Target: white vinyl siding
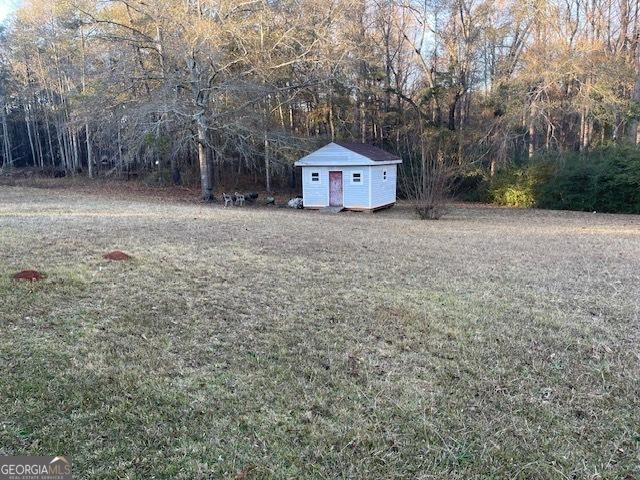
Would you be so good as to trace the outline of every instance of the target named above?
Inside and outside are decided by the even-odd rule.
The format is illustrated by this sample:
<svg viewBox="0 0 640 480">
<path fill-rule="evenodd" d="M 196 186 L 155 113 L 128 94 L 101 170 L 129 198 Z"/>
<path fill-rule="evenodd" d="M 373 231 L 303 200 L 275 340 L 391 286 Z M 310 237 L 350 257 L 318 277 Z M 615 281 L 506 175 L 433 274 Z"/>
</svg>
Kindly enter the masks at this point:
<svg viewBox="0 0 640 480">
<path fill-rule="evenodd" d="M 397 165 L 385 165 L 383 166 L 374 166 L 370 167 L 371 171 L 371 208 L 375 208 L 381 206 L 390 204 L 396 202 L 396 185 Z M 387 181 L 384 180 L 384 174 L 385 170 L 387 174 Z"/>
<path fill-rule="evenodd" d="M 303 200 L 304 206 L 313 207 L 320 207 L 327 206 L 329 202 L 328 187 L 329 183 L 328 178 L 328 169 L 325 167 L 315 167 L 311 168 L 303 167 Z M 312 173 L 318 173 L 319 181 L 312 181 Z"/>
<path fill-rule="evenodd" d="M 344 206 L 347 208 L 369 208 L 369 181 L 368 168 L 356 167 L 342 167 L 343 175 L 344 201 Z M 352 183 L 353 173 L 360 174 L 360 182 Z"/>
<path fill-rule="evenodd" d="M 305 166 L 305 164 L 327 166 L 340 166 L 353 164 L 358 165 L 366 165 L 373 162 L 366 157 L 333 143 L 329 144 L 319 149 L 304 157 L 297 162 L 298 166 Z"/>
</svg>

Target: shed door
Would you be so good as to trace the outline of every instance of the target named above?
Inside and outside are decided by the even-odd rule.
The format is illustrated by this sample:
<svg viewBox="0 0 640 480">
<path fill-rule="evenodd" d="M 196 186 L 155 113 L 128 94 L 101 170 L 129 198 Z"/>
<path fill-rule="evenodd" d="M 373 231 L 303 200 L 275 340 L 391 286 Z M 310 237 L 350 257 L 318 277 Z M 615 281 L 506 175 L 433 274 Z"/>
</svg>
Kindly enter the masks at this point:
<svg viewBox="0 0 640 480">
<path fill-rule="evenodd" d="M 329 206 L 343 206 L 343 190 L 342 171 L 329 171 Z"/>
</svg>

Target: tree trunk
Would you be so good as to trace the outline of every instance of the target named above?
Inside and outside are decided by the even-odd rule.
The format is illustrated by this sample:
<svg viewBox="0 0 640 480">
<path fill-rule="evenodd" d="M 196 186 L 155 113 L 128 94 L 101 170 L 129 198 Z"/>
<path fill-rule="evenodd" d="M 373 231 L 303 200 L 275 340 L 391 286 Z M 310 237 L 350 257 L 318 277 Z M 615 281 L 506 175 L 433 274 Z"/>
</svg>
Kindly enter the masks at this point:
<svg viewBox="0 0 640 480">
<path fill-rule="evenodd" d="M 335 141 L 335 130 L 333 106 L 333 101 L 331 97 L 331 95 L 329 101 L 328 118 L 330 129 L 331 141 Z"/>
<path fill-rule="evenodd" d="M 39 166 L 42 170 L 44 167 L 44 155 L 41 137 L 37 122 L 36 122 L 34 118 L 33 123 L 33 129 L 35 138 L 35 142 L 38 155 Z"/>
<path fill-rule="evenodd" d="M 27 128 L 27 132 L 30 146 L 30 150 L 32 155 L 32 163 L 34 167 L 38 164 L 34 143 L 30 120 L 29 116 L 29 112 L 26 100 L 23 105 L 25 123 Z"/>
<path fill-rule="evenodd" d="M 366 122 L 366 118 L 365 103 L 363 99 L 360 103 L 360 112 L 359 110 L 360 115 L 361 141 L 362 143 L 366 143 L 366 129 L 367 131 Z"/>
<path fill-rule="evenodd" d="M 3 166 L 13 166 L 13 161 L 11 144 L 9 136 L 6 113 L 6 109 L 4 103 L 1 106 L 1 114 L 2 128 L 4 161 Z"/>
<path fill-rule="evenodd" d="M 79 147 L 79 142 L 78 138 L 77 131 L 73 130 L 75 131 L 69 133 L 71 141 L 71 144 L 73 148 L 73 170 L 74 174 L 79 170 L 80 166 L 79 151 L 78 153 Z"/>
<path fill-rule="evenodd" d="M 198 158 L 200 170 L 202 197 L 203 200 L 208 202 L 213 200 L 213 189 L 210 172 L 210 165 L 207 156 L 206 134 L 207 130 L 202 118 L 202 114 L 200 114 L 196 120 L 198 141 Z"/>
<path fill-rule="evenodd" d="M 85 123 L 85 133 L 87 153 L 88 176 L 91 178 L 93 177 L 93 159 L 91 143 L 90 136 L 90 132 L 88 123 Z"/>
<path fill-rule="evenodd" d="M 118 153 L 118 167 L 117 169 L 119 174 L 123 173 L 122 172 L 124 162 L 123 161 L 123 153 L 121 136 L 120 125 L 118 125 L 117 130 Z"/>
<path fill-rule="evenodd" d="M 55 161 L 53 143 L 49 118 L 49 116 L 45 108 L 45 122 L 47 135 L 47 139 L 49 148 L 49 152 L 51 167 L 54 168 L 55 166 Z"/>
<path fill-rule="evenodd" d="M 266 132 L 264 138 L 265 172 L 265 177 L 266 189 L 268 193 L 271 193 L 271 171 L 270 164 L 269 145 L 268 140 Z"/>
<path fill-rule="evenodd" d="M 634 86 L 632 94 L 632 99 L 636 104 L 640 104 L 640 59 L 636 59 L 635 64 L 635 79 Z M 640 135 L 639 122 L 638 118 L 633 118 L 630 123 L 629 131 L 628 133 L 630 142 L 636 145 L 640 143 Z"/>
<path fill-rule="evenodd" d="M 535 142 L 536 134 L 535 123 L 536 105 L 534 101 L 531 101 L 530 112 L 528 122 L 528 157 L 531 158 L 535 155 Z"/>
</svg>

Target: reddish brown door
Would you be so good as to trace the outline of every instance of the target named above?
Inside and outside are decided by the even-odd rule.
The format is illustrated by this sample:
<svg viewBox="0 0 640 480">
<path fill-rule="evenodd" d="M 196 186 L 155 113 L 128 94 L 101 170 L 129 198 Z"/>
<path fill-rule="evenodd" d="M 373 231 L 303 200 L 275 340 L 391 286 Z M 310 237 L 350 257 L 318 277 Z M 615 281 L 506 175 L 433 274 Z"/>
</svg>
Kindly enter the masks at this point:
<svg viewBox="0 0 640 480">
<path fill-rule="evenodd" d="M 329 206 L 343 206 L 343 192 L 342 171 L 329 171 Z"/>
</svg>

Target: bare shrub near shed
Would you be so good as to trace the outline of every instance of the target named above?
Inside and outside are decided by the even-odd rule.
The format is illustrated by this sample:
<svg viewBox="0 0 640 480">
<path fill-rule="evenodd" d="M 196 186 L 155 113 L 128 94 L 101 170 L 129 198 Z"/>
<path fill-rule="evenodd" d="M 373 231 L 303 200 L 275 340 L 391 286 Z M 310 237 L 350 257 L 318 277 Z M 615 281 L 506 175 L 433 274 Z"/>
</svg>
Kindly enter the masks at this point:
<svg viewBox="0 0 640 480">
<path fill-rule="evenodd" d="M 454 135 L 447 130 L 439 129 L 423 132 L 422 137 L 420 158 L 411 159 L 402 166 L 401 185 L 405 195 L 412 203 L 419 216 L 423 219 L 440 219 L 445 213 L 445 207 L 452 184 L 456 174 L 460 171 L 461 163 L 454 152 L 456 143 Z"/>
</svg>

